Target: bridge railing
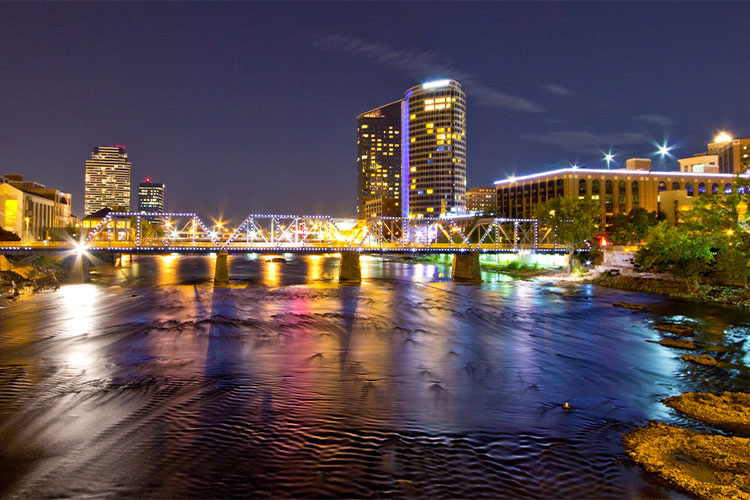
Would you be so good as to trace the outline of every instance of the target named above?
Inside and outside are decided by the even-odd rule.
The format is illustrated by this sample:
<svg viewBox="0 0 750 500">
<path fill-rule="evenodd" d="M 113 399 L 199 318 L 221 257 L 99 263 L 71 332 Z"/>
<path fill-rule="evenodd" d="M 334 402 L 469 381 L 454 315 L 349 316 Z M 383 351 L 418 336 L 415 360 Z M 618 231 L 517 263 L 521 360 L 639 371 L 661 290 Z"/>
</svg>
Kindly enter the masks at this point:
<svg viewBox="0 0 750 500">
<path fill-rule="evenodd" d="M 223 231 L 220 223 L 213 231 L 194 213 L 180 212 L 149 214 L 130 212 L 111 212 L 89 231 L 83 241 L 84 246 L 93 250 L 107 249 L 155 251 L 211 251 L 224 250 L 247 251 L 298 250 L 363 251 L 546 251 L 558 249 L 553 231 L 540 225 L 536 219 L 515 219 L 484 217 L 458 217 L 420 218 L 384 217 L 361 220 L 355 227 L 342 227 L 331 216 L 267 214 L 250 214 L 234 229 Z M 36 247 L 40 244 L 25 244 Z"/>
</svg>

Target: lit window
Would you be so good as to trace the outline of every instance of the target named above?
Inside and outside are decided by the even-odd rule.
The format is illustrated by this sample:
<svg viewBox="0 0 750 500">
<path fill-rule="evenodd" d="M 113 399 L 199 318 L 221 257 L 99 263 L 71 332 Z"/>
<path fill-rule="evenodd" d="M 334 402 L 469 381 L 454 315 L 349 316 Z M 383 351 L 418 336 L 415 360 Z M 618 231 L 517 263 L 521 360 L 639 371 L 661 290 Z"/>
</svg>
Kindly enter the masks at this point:
<svg viewBox="0 0 750 500">
<path fill-rule="evenodd" d="M 435 109 L 435 106 L 433 105 L 428 105 L 426 106 L 425 107 L 425 111 L 431 111 Z"/>
</svg>

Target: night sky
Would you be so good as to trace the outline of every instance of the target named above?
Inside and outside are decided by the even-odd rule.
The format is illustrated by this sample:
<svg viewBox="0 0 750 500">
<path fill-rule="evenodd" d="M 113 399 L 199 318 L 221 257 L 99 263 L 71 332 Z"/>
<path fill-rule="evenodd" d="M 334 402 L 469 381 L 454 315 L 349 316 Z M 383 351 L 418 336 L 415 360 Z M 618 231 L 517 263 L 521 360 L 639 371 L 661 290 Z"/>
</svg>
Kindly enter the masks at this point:
<svg viewBox="0 0 750 500">
<path fill-rule="evenodd" d="M 721 128 L 740 138 L 750 135 L 749 5 L 744 3 L 604 3 L 600 4 L 418 3 L 286 3 L 0 4 L 0 173 L 18 173 L 74 195 L 74 213 L 82 216 L 84 163 L 94 145 L 125 144 L 133 167 L 133 185 L 148 176 L 167 185 L 167 209 L 196 211 L 207 217 L 243 217 L 247 212 L 353 215 L 356 197 L 356 115 L 399 98 L 409 86 L 448 76 L 462 82 L 467 95 L 467 185 L 489 185 L 499 178 L 573 164 L 604 168 L 602 153 L 611 149 L 620 167 L 628 156 L 650 156 L 656 149 L 652 142 L 668 139 L 677 158 L 699 153 Z M 677 168 L 675 160 L 655 168 Z"/>
</svg>

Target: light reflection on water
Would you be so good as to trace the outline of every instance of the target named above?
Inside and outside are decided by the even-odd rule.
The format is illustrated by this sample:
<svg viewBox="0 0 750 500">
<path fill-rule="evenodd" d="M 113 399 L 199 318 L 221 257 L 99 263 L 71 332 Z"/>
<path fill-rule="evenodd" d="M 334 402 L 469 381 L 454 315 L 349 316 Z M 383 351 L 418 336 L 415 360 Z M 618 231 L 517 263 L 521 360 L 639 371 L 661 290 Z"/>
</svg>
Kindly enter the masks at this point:
<svg viewBox="0 0 750 500">
<path fill-rule="evenodd" d="M 0 478 L 0 493 L 30 497 L 100 495 L 118 491 L 125 496 L 345 496 L 542 497 L 553 491 L 561 498 L 675 497 L 628 462 L 619 440 L 623 431 L 654 418 L 696 427 L 658 404 L 663 397 L 690 390 L 739 390 L 748 388 L 748 315 L 735 309 L 699 306 L 582 285 L 512 281 L 506 276 L 485 272 L 483 285 L 452 283 L 449 263 L 408 263 L 372 257 L 362 258 L 362 284 L 338 285 L 336 256 L 283 256 L 285 263 L 252 254 L 230 257 L 231 285 L 213 288 L 214 261 L 207 257 L 140 257 L 124 270 L 103 270 L 94 284 L 69 286 L 0 311 L 0 438 L 4 444 L 0 467 L 12 472 Z M 697 341 L 732 367 L 710 370 L 683 363 L 679 352 L 659 346 L 653 321 L 680 315 L 699 326 Z M 648 303 L 649 314 L 611 307 L 613 301 Z M 560 408 L 568 400 L 574 411 Z"/>
</svg>

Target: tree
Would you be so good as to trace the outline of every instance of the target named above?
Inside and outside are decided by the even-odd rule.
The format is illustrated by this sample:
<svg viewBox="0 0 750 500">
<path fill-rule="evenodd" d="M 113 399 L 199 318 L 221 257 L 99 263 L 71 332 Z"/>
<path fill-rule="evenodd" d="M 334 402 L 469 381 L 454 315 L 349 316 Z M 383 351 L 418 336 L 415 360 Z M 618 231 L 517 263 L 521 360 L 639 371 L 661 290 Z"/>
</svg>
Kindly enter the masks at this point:
<svg viewBox="0 0 750 500">
<path fill-rule="evenodd" d="M 616 244 L 623 245 L 633 243 L 638 243 L 644 239 L 649 229 L 657 224 L 663 217 L 655 212 L 649 212 L 642 207 L 634 208 L 627 214 L 618 214 L 613 217 L 612 224 L 609 234 L 609 240 Z"/>
<path fill-rule="evenodd" d="M 700 195 L 682 217 L 683 225 L 686 230 L 694 234 L 700 234 L 710 242 L 711 247 L 715 253 L 716 269 L 722 278 L 743 282 L 745 288 L 750 290 L 750 234 L 748 230 L 747 208 L 750 201 L 750 183 L 747 179 L 737 176 L 734 181 L 730 193 L 723 190 L 716 193 Z"/>
<path fill-rule="evenodd" d="M 592 241 L 598 233 L 602 216 L 602 209 L 599 201 L 585 198 L 575 198 L 557 197 L 537 206 L 536 211 L 536 216 L 540 223 L 554 230 L 556 241 L 563 244 L 566 248 L 569 256 L 568 263 L 568 271 L 572 274 L 574 253 L 587 241 Z"/>
<path fill-rule="evenodd" d="M 684 279 L 689 290 L 695 290 L 699 289 L 698 277 L 707 271 L 714 258 L 714 254 L 711 250 L 711 239 L 702 234 L 690 232 L 684 227 L 670 225 L 666 222 L 662 222 L 648 230 L 645 244 L 639 250 L 635 259 L 645 268 L 668 272 L 679 278 Z"/>
</svg>

